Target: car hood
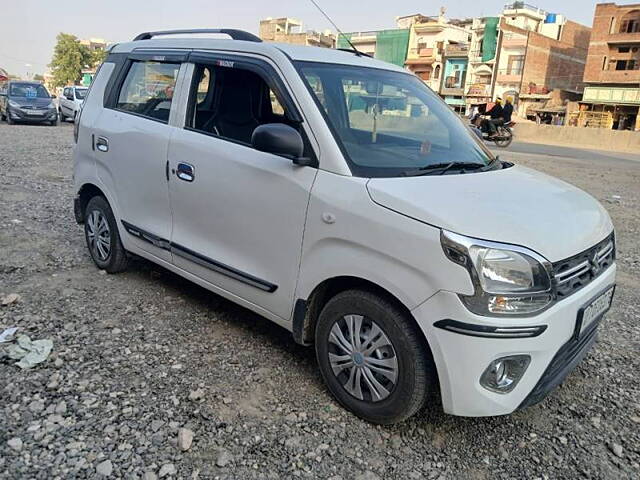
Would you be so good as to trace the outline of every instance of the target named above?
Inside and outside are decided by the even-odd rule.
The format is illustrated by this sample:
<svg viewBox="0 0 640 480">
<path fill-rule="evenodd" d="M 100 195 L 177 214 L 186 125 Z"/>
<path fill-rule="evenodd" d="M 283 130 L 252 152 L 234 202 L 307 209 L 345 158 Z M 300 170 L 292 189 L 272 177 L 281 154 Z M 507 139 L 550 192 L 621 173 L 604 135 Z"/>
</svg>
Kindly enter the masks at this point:
<svg viewBox="0 0 640 480">
<path fill-rule="evenodd" d="M 609 215 L 598 201 L 583 191 L 561 180 L 521 166 L 514 166 L 506 169 L 478 173 L 394 178 L 375 178 L 368 181 L 367 186 L 370 196 L 375 203 L 404 215 L 437 227 L 475 238 L 524 246 L 534 250 L 552 262 L 564 259 L 590 248 L 610 234 L 613 228 Z"/>
<path fill-rule="evenodd" d="M 52 100 L 51 98 L 37 98 L 15 97 L 10 97 L 10 100 L 16 103 L 22 107 L 29 106 L 40 108 L 47 108 L 51 104 Z"/>
</svg>

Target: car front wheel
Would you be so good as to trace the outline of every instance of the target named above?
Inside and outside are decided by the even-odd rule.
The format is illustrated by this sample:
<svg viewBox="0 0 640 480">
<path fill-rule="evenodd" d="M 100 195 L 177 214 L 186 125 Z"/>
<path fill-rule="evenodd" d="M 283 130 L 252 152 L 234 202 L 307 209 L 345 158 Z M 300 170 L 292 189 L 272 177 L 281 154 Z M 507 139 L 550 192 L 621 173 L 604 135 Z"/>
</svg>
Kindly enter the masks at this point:
<svg viewBox="0 0 640 480">
<path fill-rule="evenodd" d="M 110 273 L 117 273 L 126 269 L 128 262 L 127 254 L 123 246 L 118 232 L 116 220 L 108 203 L 104 197 L 96 196 L 89 201 L 85 210 L 84 221 L 85 239 L 91 256 L 95 264 L 101 269 L 103 269 Z"/>
<path fill-rule="evenodd" d="M 365 420 L 379 424 L 390 424 L 402 421 L 414 414 L 423 407 L 435 385 L 436 375 L 431 353 L 414 320 L 394 304 L 383 297 L 367 291 L 350 290 L 338 294 L 327 302 L 319 317 L 315 334 L 316 355 L 322 375 L 330 391 L 343 406 Z"/>
</svg>

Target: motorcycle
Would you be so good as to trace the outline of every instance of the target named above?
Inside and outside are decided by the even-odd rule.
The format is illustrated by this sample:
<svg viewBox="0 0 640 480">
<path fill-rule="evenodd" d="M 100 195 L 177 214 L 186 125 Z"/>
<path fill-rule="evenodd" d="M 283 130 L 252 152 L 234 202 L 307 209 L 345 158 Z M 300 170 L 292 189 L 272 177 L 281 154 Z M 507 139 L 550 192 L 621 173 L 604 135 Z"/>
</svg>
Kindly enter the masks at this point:
<svg viewBox="0 0 640 480">
<path fill-rule="evenodd" d="M 498 148 L 506 148 L 513 142 L 513 133 L 512 128 L 515 126 L 516 122 L 512 121 L 503 125 L 496 126 L 497 132 L 495 136 L 491 137 L 489 135 L 485 120 L 481 114 L 477 114 L 474 118 L 471 119 L 469 126 L 480 139 L 486 142 L 493 142 Z"/>
</svg>

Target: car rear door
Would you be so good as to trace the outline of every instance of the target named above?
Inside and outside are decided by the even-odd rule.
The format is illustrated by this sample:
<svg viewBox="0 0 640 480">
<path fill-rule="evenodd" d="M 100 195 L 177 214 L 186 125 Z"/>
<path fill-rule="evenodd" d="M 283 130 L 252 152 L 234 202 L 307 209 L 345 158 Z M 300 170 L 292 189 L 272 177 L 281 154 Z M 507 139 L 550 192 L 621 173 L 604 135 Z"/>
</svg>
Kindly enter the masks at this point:
<svg viewBox="0 0 640 480">
<path fill-rule="evenodd" d="M 185 127 L 174 132 L 169 148 L 170 192 L 173 220 L 171 243 L 174 264 L 237 298 L 247 301 L 286 321 L 290 318 L 299 265 L 304 227 L 311 188 L 317 172 L 316 168 L 296 166 L 290 159 L 256 150 L 250 145 L 252 129 L 262 123 L 286 123 L 304 131 L 300 116 L 274 67 L 263 61 L 237 56 L 193 53 L 190 57 L 190 69 L 194 72 L 185 117 Z M 309 146 L 307 154 L 315 155 Z"/>
<path fill-rule="evenodd" d="M 114 193 L 117 213 L 125 247 L 132 244 L 162 260 L 172 261 L 168 243 L 172 229 L 167 178 L 167 155 L 169 140 L 175 128 L 172 124 L 172 116 L 174 112 L 173 92 L 179 78 L 183 55 L 155 53 L 151 54 L 134 54 L 123 61 L 106 99 L 106 106 L 97 119 L 93 133 L 97 173 L 107 190 Z"/>
</svg>

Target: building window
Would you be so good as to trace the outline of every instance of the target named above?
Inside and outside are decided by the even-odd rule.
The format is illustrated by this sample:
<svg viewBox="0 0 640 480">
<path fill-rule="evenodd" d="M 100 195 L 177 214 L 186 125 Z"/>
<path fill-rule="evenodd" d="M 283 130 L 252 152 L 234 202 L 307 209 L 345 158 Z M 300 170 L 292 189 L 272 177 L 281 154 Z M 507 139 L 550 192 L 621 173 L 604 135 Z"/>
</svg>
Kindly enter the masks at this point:
<svg viewBox="0 0 640 480">
<path fill-rule="evenodd" d="M 640 10 L 633 10 L 625 15 L 622 19 L 620 28 L 619 33 L 640 33 Z"/>
<path fill-rule="evenodd" d="M 607 56 L 604 56 L 603 61 L 602 70 L 608 70 Z"/>
<path fill-rule="evenodd" d="M 435 79 L 439 79 L 440 75 L 440 71 L 441 69 L 440 65 L 437 65 L 435 68 L 434 77 Z"/>
<path fill-rule="evenodd" d="M 518 75 L 522 74 L 523 69 L 524 65 L 524 55 L 517 55 L 515 56 L 513 55 L 508 57 L 508 61 L 507 74 L 510 75 Z"/>
<path fill-rule="evenodd" d="M 610 34 L 614 34 L 615 32 L 615 26 L 616 22 L 615 21 L 615 17 L 611 17 L 609 32 Z"/>
<path fill-rule="evenodd" d="M 616 70 L 619 71 L 632 70 L 636 70 L 640 69 L 640 62 L 635 60 L 617 60 L 616 63 Z"/>
</svg>

